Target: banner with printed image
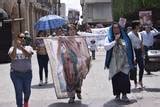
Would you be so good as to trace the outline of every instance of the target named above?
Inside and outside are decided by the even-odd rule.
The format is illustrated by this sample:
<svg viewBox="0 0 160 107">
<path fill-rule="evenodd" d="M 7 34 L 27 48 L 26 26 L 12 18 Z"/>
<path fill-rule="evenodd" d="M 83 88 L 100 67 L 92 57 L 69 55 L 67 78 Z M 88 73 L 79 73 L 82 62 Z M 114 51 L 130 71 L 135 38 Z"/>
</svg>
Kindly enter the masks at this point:
<svg viewBox="0 0 160 107">
<path fill-rule="evenodd" d="M 152 11 L 139 11 L 139 16 L 141 25 L 143 25 L 147 24 L 151 26 L 152 26 Z"/>
<path fill-rule="evenodd" d="M 60 37 L 62 38 L 56 37 L 58 38 L 54 38 L 44 39 L 45 44 L 49 58 L 49 60 L 51 67 L 51 72 L 54 83 L 55 88 L 55 92 L 58 99 L 69 98 L 72 93 L 69 90 L 70 86 L 69 88 L 70 83 L 68 82 L 74 83 L 74 79 L 71 78 L 74 78 L 70 75 L 71 71 L 72 73 L 75 72 L 74 68 L 78 70 L 75 70 L 79 72 L 79 74 L 80 78 L 85 79 L 87 74 L 88 74 L 90 67 L 90 57 L 89 52 L 86 41 L 85 40 L 83 37 Z"/>
</svg>

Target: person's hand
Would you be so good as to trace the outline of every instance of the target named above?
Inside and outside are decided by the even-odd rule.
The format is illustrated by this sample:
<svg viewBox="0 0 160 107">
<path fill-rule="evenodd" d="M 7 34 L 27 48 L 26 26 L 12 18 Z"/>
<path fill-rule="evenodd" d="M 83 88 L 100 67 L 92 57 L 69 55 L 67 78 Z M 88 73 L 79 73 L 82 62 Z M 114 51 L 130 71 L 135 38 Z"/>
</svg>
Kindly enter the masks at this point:
<svg viewBox="0 0 160 107">
<path fill-rule="evenodd" d="M 134 62 L 135 66 L 137 64 L 137 60 L 135 58 Z"/>
<path fill-rule="evenodd" d="M 18 40 L 17 40 L 16 44 L 17 42 L 17 47 L 19 47 L 19 49 L 22 45 L 22 41 Z"/>
<path fill-rule="evenodd" d="M 116 42 L 118 39 L 119 41 L 120 35 L 120 34 L 116 34 L 115 37 Z"/>
</svg>

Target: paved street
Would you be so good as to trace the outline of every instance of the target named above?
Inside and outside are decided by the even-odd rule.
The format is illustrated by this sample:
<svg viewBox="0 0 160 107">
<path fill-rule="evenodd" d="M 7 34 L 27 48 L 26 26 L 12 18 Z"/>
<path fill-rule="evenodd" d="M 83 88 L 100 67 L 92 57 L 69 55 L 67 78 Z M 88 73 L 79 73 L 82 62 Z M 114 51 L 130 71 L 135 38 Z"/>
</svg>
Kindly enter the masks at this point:
<svg viewBox="0 0 160 107">
<path fill-rule="evenodd" d="M 84 81 L 82 92 L 82 98 L 83 96 L 82 102 L 78 101 L 77 100 L 75 104 L 67 104 L 68 100 L 68 99 L 61 100 L 57 100 L 55 94 L 51 76 L 51 74 L 49 78 L 49 84 L 45 86 L 39 87 L 37 84 L 39 83 L 38 68 L 36 56 L 35 54 L 32 59 L 33 67 L 33 75 L 32 88 L 32 92 L 30 102 L 31 107 L 144 107 L 142 106 L 149 107 L 160 107 L 160 72 L 155 72 L 151 75 L 150 76 L 146 75 L 144 75 L 144 82 L 145 88 L 142 92 L 142 90 L 135 89 L 137 90 L 133 89 L 134 85 L 132 81 L 132 92 L 129 96 L 132 102 L 128 103 L 117 102 L 113 101 L 114 97 L 112 94 L 112 90 L 111 81 L 108 80 L 108 71 L 103 69 L 104 65 L 104 59 L 105 57 L 103 52 L 99 52 L 97 56 L 96 60 L 92 61 L 92 67 L 87 77 Z M 15 100 L 15 95 L 12 82 L 11 82 L 9 74 L 9 64 L 1 64 L 0 67 L 0 75 L 1 73 L 0 82 L 0 107 L 16 107 Z"/>
</svg>

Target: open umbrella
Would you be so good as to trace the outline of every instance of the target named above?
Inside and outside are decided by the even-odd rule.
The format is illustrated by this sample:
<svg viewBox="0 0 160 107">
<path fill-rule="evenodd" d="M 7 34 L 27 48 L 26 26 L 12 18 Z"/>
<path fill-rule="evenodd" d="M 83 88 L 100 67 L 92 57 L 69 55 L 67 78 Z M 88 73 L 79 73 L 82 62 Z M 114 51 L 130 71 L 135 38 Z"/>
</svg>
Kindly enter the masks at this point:
<svg viewBox="0 0 160 107">
<path fill-rule="evenodd" d="M 41 17 L 35 25 L 36 26 L 34 26 L 36 30 L 40 31 L 41 30 L 45 30 L 54 29 L 60 27 L 65 24 L 65 19 L 59 16 L 55 15 L 46 15 L 48 16 Z"/>
</svg>

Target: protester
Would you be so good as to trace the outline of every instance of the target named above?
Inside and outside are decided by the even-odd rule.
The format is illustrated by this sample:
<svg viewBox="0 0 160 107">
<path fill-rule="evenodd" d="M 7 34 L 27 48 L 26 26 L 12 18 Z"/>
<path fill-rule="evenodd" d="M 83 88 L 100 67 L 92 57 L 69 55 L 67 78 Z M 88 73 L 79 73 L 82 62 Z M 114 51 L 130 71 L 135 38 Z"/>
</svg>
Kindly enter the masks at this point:
<svg viewBox="0 0 160 107">
<path fill-rule="evenodd" d="M 39 68 L 39 75 L 40 79 L 39 86 L 42 86 L 44 84 L 43 81 L 43 68 L 45 72 L 45 84 L 49 83 L 48 82 L 48 62 L 49 60 L 48 56 L 44 42 L 42 38 L 38 39 L 40 38 L 37 38 L 35 41 L 35 48 L 37 51 L 37 56 Z M 45 33 L 43 31 L 39 31 L 38 33 L 38 37 L 44 37 L 45 37 Z"/>
<path fill-rule="evenodd" d="M 25 36 L 25 39 L 26 45 L 31 45 L 32 41 L 32 39 L 30 33 L 27 31 L 24 32 Z"/>
<path fill-rule="evenodd" d="M 97 50 L 97 47 L 96 42 L 93 38 L 90 42 L 90 50 L 92 54 L 92 59 L 95 60 L 95 54 Z"/>
<path fill-rule="evenodd" d="M 92 32 L 91 28 L 89 24 L 85 24 L 85 31 L 89 33 L 93 33 Z"/>
<path fill-rule="evenodd" d="M 32 72 L 31 61 L 31 57 L 33 53 L 33 50 L 31 46 L 25 46 L 25 42 L 24 39 L 25 35 L 22 33 L 20 33 L 16 38 L 14 45 L 10 48 L 8 53 L 12 61 L 11 62 L 11 71 L 10 73 L 11 79 L 14 85 L 15 90 L 16 98 L 17 107 L 22 107 L 23 105 L 23 100 L 24 102 L 24 107 L 28 107 L 28 103 L 30 96 L 31 92 L 31 88 Z M 24 97 L 23 99 L 23 95 L 24 93 Z"/>
<path fill-rule="evenodd" d="M 76 37 L 76 29 L 74 25 L 69 25 L 67 31 L 68 29 L 68 37 L 66 38 L 59 38 L 59 48 L 58 49 L 62 49 L 61 53 L 59 57 L 62 57 L 59 59 L 62 59 L 63 67 L 65 75 L 65 77 L 67 85 L 67 90 L 69 94 L 68 94 L 70 99 L 69 99 L 68 103 L 74 103 L 75 98 L 75 94 L 77 94 L 78 99 L 82 99 L 81 92 L 81 90 L 82 82 L 85 77 L 83 74 L 86 74 L 84 69 L 82 68 L 86 68 L 83 66 L 86 66 L 86 62 L 85 64 L 84 61 L 85 57 L 82 57 L 82 53 L 83 51 L 80 46 L 80 43 L 77 41 L 75 35 Z M 64 46 L 61 45 L 66 45 Z M 82 42 L 81 40 L 80 42 Z M 68 49 L 65 49 L 66 48 Z M 61 48 L 60 47 L 61 46 Z"/>
<path fill-rule="evenodd" d="M 113 93 L 116 97 L 115 96 L 115 100 L 120 100 L 120 94 L 122 94 L 122 101 L 127 102 L 129 101 L 129 98 L 127 97 L 127 93 L 130 93 L 130 87 L 129 72 L 132 67 L 133 69 L 133 54 L 132 45 L 130 40 L 126 32 L 123 31 L 117 22 L 114 22 L 110 28 L 109 31 L 109 33 L 105 40 L 105 44 L 104 45 L 107 52 L 106 54 L 105 67 L 105 68 L 109 68 L 109 79 L 112 79 Z"/>
<path fill-rule="evenodd" d="M 60 27 L 56 29 L 56 36 L 65 36 L 63 30 L 64 29 Z"/>
<path fill-rule="evenodd" d="M 153 48 L 154 40 L 154 36 L 158 35 L 159 34 L 160 34 L 156 29 L 147 24 L 144 26 L 145 30 L 141 32 L 140 32 L 142 39 L 143 42 L 142 43 L 144 47 L 145 56 L 145 60 L 146 62 L 148 57 L 147 56 L 147 51 Z M 147 71 L 147 74 L 150 74 L 150 71 Z"/>
<path fill-rule="evenodd" d="M 129 38 L 130 37 L 134 51 L 135 55 L 135 63 L 137 63 L 139 67 L 139 84 L 141 87 L 142 88 L 143 88 L 143 84 L 142 80 L 144 71 L 144 67 L 143 54 L 142 55 L 143 51 L 143 48 L 141 36 L 138 32 L 139 32 L 139 28 L 140 24 L 139 22 L 133 22 L 132 25 L 132 31 L 128 33 Z M 135 88 L 137 88 L 137 79 L 136 77 L 134 81 L 135 84 Z M 137 74 L 136 71 L 135 73 Z"/>
</svg>

